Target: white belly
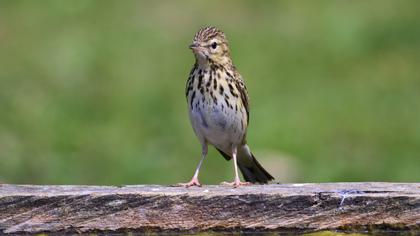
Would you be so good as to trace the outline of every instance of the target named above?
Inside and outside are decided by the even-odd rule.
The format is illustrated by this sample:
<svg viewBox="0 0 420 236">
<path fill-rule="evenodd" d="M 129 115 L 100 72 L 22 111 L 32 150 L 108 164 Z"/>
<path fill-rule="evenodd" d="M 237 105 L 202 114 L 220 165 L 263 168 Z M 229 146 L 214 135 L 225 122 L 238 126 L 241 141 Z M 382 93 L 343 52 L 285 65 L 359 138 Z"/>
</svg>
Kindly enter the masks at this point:
<svg viewBox="0 0 420 236">
<path fill-rule="evenodd" d="M 231 109 L 222 101 L 218 102 L 218 104 L 213 103 L 210 99 L 206 99 L 204 103 L 194 107 L 190 112 L 190 117 L 192 125 L 196 134 L 200 140 L 208 143 L 230 154 L 233 145 L 239 145 L 243 140 L 245 133 L 244 124 L 240 121 L 244 118 L 240 110 Z"/>
</svg>

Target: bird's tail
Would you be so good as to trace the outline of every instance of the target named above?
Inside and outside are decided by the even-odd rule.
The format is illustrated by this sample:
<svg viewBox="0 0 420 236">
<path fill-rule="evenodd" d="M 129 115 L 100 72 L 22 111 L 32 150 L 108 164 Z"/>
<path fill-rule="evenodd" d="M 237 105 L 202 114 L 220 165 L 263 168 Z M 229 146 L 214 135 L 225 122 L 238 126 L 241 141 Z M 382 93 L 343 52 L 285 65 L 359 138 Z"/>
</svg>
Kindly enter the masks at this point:
<svg viewBox="0 0 420 236">
<path fill-rule="evenodd" d="M 238 149 L 238 166 L 245 180 L 245 181 L 253 183 L 266 183 L 271 180 L 274 180 L 274 177 L 269 174 L 256 159 L 249 149 L 248 145 L 244 144 L 241 148 Z"/>
</svg>

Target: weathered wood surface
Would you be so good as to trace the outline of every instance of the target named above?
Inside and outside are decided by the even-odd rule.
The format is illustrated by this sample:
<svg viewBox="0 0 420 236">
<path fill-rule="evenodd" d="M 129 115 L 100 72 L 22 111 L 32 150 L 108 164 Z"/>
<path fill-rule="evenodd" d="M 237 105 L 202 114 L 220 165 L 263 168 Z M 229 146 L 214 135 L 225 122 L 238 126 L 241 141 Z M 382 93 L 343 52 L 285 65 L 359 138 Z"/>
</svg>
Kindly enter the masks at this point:
<svg viewBox="0 0 420 236">
<path fill-rule="evenodd" d="M 420 231 L 420 183 L 327 183 L 325 184 L 296 184 L 258 185 L 235 188 L 224 186 L 209 186 L 188 188 L 164 186 L 129 186 L 119 187 L 97 186 L 41 186 L 19 185 L 0 185 L 0 233 L 32 233 L 47 232 L 51 233 L 110 232 L 188 232 L 211 231 L 248 231 L 305 232 L 323 230 L 374 230 L 378 231 L 401 230 L 409 230 L 416 233 Z"/>
</svg>

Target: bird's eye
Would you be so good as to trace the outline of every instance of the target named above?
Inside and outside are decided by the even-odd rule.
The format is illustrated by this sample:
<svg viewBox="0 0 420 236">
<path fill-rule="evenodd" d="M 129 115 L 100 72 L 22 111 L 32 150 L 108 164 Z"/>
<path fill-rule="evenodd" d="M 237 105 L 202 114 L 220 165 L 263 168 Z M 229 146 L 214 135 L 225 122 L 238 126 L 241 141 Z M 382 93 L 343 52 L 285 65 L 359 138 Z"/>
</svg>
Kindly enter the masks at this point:
<svg viewBox="0 0 420 236">
<path fill-rule="evenodd" d="M 216 49 L 217 45 L 216 41 L 215 43 L 214 41 L 211 45 L 212 48 L 215 49 Z"/>
</svg>

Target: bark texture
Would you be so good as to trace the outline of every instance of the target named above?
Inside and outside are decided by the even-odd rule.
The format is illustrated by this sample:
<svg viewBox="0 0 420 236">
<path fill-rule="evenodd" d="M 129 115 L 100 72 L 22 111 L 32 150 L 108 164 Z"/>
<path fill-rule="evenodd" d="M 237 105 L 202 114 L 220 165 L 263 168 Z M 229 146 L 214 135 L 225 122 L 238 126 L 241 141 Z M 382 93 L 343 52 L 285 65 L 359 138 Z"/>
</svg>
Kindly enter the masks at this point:
<svg viewBox="0 0 420 236">
<path fill-rule="evenodd" d="M 237 188 L 222 186 L 209 186 L 188 188 L 164 186 L 125 186 L 121 187 L 99 186 L 43 186 L 21 185 L 0 185 L 0 233 L 21 234 L 35 233 L 128 232 L 148 233 L 153 232 L 189 232 L 216 231 L 239 232 L 307 232 L 323 230 L 394 232 L 408 231 L 420 234 L 420 183 L 325 183 L 323 184 L 288 184 L 256 185 Z"/>
</svg>

